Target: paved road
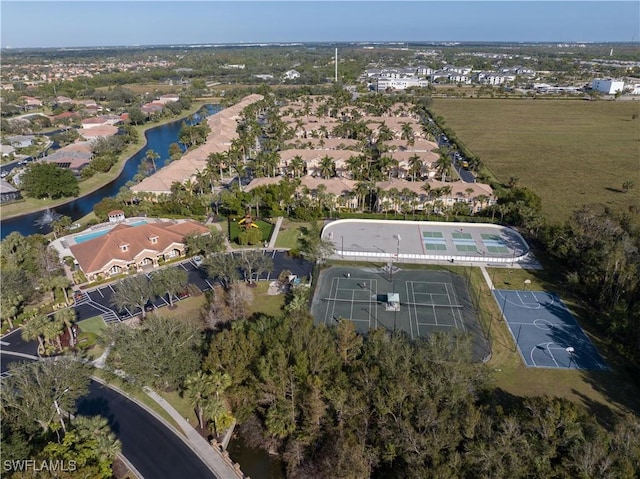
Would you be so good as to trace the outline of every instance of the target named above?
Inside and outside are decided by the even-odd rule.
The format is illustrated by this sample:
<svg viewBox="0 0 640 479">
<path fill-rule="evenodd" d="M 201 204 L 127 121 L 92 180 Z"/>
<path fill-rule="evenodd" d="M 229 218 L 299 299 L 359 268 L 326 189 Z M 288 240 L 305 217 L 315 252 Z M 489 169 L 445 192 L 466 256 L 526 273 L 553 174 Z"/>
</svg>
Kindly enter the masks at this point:
<svg viewBox="0 0 640 479">
<path fill-rule="evenodd" d="M 122 453 L 145 478 L 151 479 L 198 478 L 215 478 L 215 476 L 191 449 L 173 432 L 167 428 L 144 409 L 112 389 L 92 381 L 89 394 L 78 400 L 78 414 L 89 415 L 101 415 L 108 418 L 110 426 L 122 443 Z"/>
<path fill-rule="evenodd" d="M 107 418 L 112 429 L 122 444 L 122 453 L 145 479 L 172 479 L 180 477 L 197 478 L 217 478 L 192 450 L 187 446 L 183 440 L 140 406 L 117 392 L 94 381 L 91 381 L 89 394 L 79 399 L 77 405 L 79 414 L 90 416 L 99 414 Z M 24 354 L 29 343 L 11 341 L 10 345 L 3 344 L 0 356 L 1 376 L 4 377 L 8 374 L 10 365 L 30 360 L 26 358 L 7 354 L 15 348 Z M 5 336 L 2 342 L 9 342 Z"/>
</svg>

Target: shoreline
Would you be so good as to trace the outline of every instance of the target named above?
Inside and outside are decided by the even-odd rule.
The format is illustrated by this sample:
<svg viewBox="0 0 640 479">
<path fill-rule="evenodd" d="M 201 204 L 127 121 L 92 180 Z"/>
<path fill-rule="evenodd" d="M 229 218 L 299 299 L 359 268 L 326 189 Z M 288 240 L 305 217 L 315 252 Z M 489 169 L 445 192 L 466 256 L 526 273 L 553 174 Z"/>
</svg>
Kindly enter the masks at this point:
<svg viewBox="0 0 640 479">
<path fill-rule="evenodd" d="M 83 198 L 93 193 L 103 187 L 116 180 L 123 170 L 128 161 L 146 147 L 147 143 L 146 132 L 152 129 L 172 122 L 184 120 L 198 111 L 206 104 L 216 105 L 206 99 L 198 99 L 197 107 L 181 117 L 167 120 L 156 124 L 150 125 L 140 131 L 142 138 L 142 144 L 131 153 L 124 158 L 120 158 L 117 163 L 108 173 L 111 177 L 91 187 L 80 195 L 76 197 L 67 198 L 57 201 L 52 201 L 45 205 L 40 206 L 18 213 L 3 215 L 2 210 L 11 205 L 9 204 L 0 208 L 0 221 L 8 220 L 62 206 L 66 204 Z M 212 100 L 220 99 L 212 96 Z"/>
</svg>

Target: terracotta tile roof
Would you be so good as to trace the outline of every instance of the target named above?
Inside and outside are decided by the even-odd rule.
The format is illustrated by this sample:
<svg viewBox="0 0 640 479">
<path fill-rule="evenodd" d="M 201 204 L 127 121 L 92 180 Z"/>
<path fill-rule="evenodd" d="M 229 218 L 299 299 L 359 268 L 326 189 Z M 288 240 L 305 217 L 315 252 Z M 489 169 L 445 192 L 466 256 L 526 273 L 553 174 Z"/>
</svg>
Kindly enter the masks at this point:
<svg viewBox="0 0 640 479">
<path fill-rule="evenodd" d="M 105 124 L 88 128 L 83 128 L 78 130 L 78 133 L 83 137 L 88 139 L 92 139 L 101 137 L 114 136 L 118 131 L 117 127 Z"/>
<path fill-rule="evenodd" d="M 461 196 L 467 196 L 466 189 L 471 189 L 474 191 L 468 194 L 471 198 L 480 195 L 493 196 L 493 190 L 489 185 L 480 183 L 466 183 L 461 181 L 449 182 L 444 182 L 436 180 L 430 180 L 426 182 L 422 181 L 412 182 L 393 178 L 391 181 L 377 182 L 376 186 L 382 190 L 387 191 L 392 188 L 396 188 L 400 191 L 406 188 L 418 194 L 425 194 L 424 190 L 422 190 L 422 186 L 426 183 L 430 185 L 432 190 L 446 186 L 448 186 L 452 189 L 450 197 Z"/>
<path fill-rule="evenodd" d="M 135 226 L 120 224 L 115 227 L 105 235 L 71 246 L 70 249 L 85 274 L 95 273 L 103 270 L 111 261 L 116 260 L 127 263 L 141 260 L 140 255 L 146 250 L 151 252 L 154 257 L 175 244 L 182 245 L 186 234 L 192 232 L 204 234 L 209 232 L 208 228 L 194 221 L 188 220 L 177 223 L 171 222 L 151 223 Z M 152 243 L 151 238 L 157 237 L 156 243 Z M 121 247 L 128 244 L 125 250 Z"/>
<path fill-rule="evenodd" d="M 188 152 L 181 158 L 172 162 L 168 165 L 131 188 L 135 192 L 145 192 L 162 193 L 169 192 L 171 185 L 175 182 L 183 182 L 192 178 L 196 171 L 205 169 L 207 158 L 211 153 L 220 153 L 228 151 L 231 141 L 238 136 L 236 132 L 238 118 L 243 109 L 255 102 L 263 99 L 263 95 L 253 94 L 244 98 L 240 102 L 217 113 L 206 119 L 211 130 L 204 145 Z"/>
</svg>

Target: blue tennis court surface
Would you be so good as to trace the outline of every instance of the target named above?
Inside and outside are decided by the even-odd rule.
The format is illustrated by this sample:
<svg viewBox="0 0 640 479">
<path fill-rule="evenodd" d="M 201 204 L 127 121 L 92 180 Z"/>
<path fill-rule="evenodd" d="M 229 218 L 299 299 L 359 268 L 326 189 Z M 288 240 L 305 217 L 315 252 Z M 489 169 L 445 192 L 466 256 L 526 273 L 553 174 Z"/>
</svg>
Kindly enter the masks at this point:
<svg viewBox="0 0 640 479">
<path fill-rule="evenodd" d="M 522 357 L 528 367 L 599 370 L 608 369 L 604 361 L 561 299 L 554 293 L 536 291 L 494 290 L 493 294 L 502 311 Z"/>
</svg>

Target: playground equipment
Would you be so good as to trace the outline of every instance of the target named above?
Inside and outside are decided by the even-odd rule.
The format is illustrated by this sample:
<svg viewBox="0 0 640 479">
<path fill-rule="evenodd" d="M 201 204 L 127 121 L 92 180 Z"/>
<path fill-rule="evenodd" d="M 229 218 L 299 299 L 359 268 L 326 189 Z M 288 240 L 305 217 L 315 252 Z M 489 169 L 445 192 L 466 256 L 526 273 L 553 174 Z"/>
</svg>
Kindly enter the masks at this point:
<svg viewBox="0 0 640 479">
<path fill-rule="evenodd" d="M 244 218 L 239 221 L 238 220 L 238 224 L 242 226 L 246 229 L 253 228 L 260 228 L 257 224 L 252 221 L 252 218 L 250 214 L 246 214 Z"/>
</svg>

